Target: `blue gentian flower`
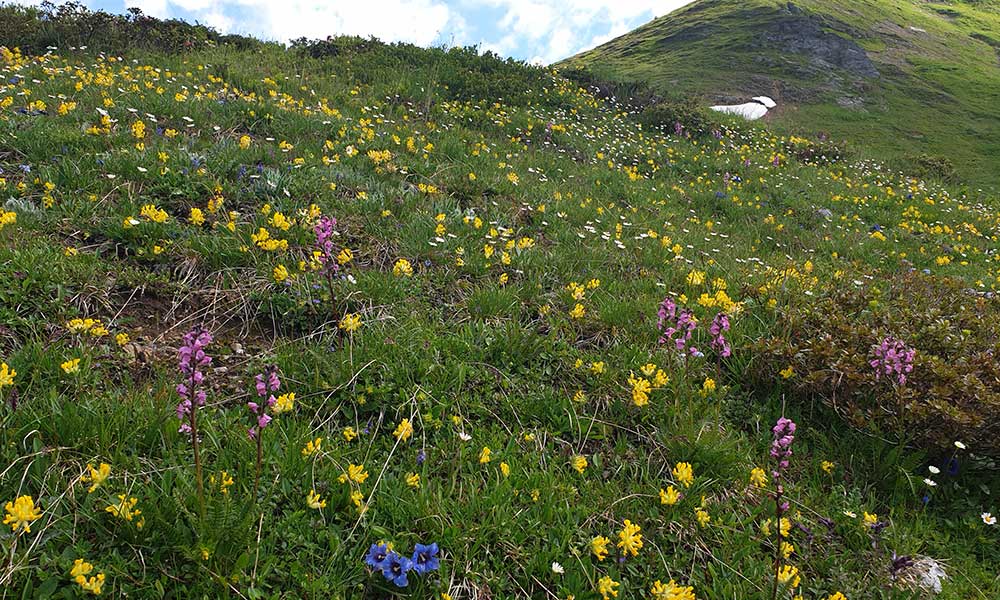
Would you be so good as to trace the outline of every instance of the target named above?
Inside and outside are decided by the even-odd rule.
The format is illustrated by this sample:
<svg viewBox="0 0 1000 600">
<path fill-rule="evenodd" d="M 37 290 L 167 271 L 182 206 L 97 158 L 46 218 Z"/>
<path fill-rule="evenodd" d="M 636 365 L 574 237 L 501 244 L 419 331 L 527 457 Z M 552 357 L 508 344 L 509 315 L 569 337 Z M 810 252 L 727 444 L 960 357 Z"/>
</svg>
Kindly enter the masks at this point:
<svg viewBox="0 0 1000 600">
<path fill-rule="evenodd" d="M 417 573 L 422 575 L 438 569 L 441 564 L 437 555 L 439 548 L 437 543 L 432 543 L 428 545 L 418 544 L 415 545 L 412 558 L 413 568 Z"/>
<path fill-rule="evenodd" d="M 413 567 L 411 560 L 393 551 L 389 551 L 384 563 L 383 570 L 384 577 L 398 587 L 406 587 L 408 584 L 407 574 Z"/>
<path fill-rule="evenodd" d="M 389 552 L 385 544 L 372 544 L 365 558 L 365 563 L 370 567 L 377 570 L 381 570 L 384 568 Z"/>
</svg>

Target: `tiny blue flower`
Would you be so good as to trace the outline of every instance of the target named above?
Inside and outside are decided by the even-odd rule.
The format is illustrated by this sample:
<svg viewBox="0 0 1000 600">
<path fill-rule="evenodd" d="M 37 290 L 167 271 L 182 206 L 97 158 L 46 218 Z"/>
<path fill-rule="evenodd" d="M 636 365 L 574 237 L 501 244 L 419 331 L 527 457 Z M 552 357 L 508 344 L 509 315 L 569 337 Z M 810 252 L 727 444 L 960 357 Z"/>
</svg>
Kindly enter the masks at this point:
<svg viewBox="0 0 1000 600">
<path fill-rule="evenodd" d="M 412 558 L 413 568 L 417 573 L 422 575 L 438 569 L 441 564 L 437 555 L 439 548 L 437 543 L 432 543 L 429 545 L 418 544 L 415 545 Z"/>
<path fill-rule="evenodd" d="M 365 562 L 370 568 L 381 570 L 384 568 L 389 552 L 385 544 L 372 544 L 365 558 Z"/>
<path fill-rule="evenodd" d="M 398 587 L 406 587 L 408 584 L 407 574 L 413 567 L 411 560 L 390 550 L 383 565 L 383 574 L 386 579 Z"/>
</svg>

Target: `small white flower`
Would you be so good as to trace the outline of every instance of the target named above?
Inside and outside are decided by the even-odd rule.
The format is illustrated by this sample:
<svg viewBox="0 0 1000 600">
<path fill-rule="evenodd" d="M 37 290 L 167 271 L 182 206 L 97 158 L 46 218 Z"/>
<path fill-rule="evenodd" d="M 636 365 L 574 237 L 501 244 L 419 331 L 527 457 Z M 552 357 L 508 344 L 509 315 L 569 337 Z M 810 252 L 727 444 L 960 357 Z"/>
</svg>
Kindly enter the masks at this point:
<svg viewBox="0 0 1000 600">
<path fill-rule="evenodd" d="M 561 564 L 557 562 L 553 562 L 551 566 L 551 569 L 553 573 L 560 575 L 564 573 L 564 569 L 562 565 Z"/>
<path fill-rule="evenodd" d="M 857 514 L 851 511 L 843 511 L 843 514 L 851 518 L 857 518 Z"/>
<path fill-rule="evenodd" d="M 929 478 L 926 478 L 923 480 L 925 484 L 931 487 L 933 487 L 938 486 L 936 482 Z"/>
<path fill-rule="evenodd" d="M 954 443 L 955 447 L 956 447 L 963 450 L 966 449 L 966 445 L 960 441 L 955 441 Z"/>
<path fill-rule="evenodd" d="M 928 469 L 931 474 L 935 474 L 935 475 L 940 473 L 940 469 L 932 465 L 928 467 Z"/>
<path fill-rule="evenodd" d="M 459 436 L 462 441 L 468 441 L 472 439 L 472 436 L 468 434 L 463 431 L 459 433 Z"/>
<path fill-rule="evenodd" d="M 984 524 L 991 526 L 997 524 L 997 518 L 993 516 L 989 512 L 985 512 L 981 514 L 982 521 L 983 519 Z"/>
</svg>

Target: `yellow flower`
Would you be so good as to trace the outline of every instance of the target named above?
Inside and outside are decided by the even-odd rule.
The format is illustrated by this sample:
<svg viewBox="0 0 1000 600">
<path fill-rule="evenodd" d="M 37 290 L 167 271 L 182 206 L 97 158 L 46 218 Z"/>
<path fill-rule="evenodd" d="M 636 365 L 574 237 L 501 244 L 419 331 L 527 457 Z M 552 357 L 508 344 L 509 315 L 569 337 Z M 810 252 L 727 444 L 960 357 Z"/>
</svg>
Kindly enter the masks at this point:
<svg viewBox="0 0 1000 600">
<path fill-rule="evenodd" d="M 141 530 L 145 519 L 141 517 L 142 511 L 134 508 L 138 501 L 135 497 L 128 498 L 123 494 L 118 494 L 119 503 L 107 506 L 105 511 L 121 519 L 131 522 L 137 517 L 140 517 L 136 522 L 136 527 Z"/>
<path fill-rule="evenodd" d="M 93 465 L 88 463 L 87 468 L 87 474 L 82 475 L 80 479 L 83 482 L 92 484 L 88 490 L 88 494 L 94 492 L 100 485 L 104 483 L 110 474 L 111 468 L 109 464 L 102 462 L 96 470 Z"/>
<path fill-rule="evenodd" d="M 640 527 L 634 524 L 629 520 L 625 520 L 623 529 L 618 534 L 619 540 L 616 546 L 621 549 L 623 554 L 630 554 L 634 557 L 643 546 L 643 541 Z"/>
<path fill-rule="evenodd" d="M 285 266 L 280 264 L 273 268 L 272 274 L 274 279 L 276 283 L 281 283 L 287 280 L 289 276 L 289 272 Z"/>
<path fill-rule="evenodd" d="M 317 453 L 321 451 L 321 448 L 323 439 L 322 437 L 318 437 L 313 440 L 308 441 L 301 451 L 302 457 L 310 457 Z"/>
<path fill-rule="evenodd" d="M 228 471 L 220 471 L 218 480 L 216 479 L 215 475 L 210 475 L 210 484 L 213 485 L 218 481 L 219 489 L 222 494 L 228 494 L 228 488 L 234 484 L 234 480 L 228 473 Z"/>
<path fill-rule="evenodd" d="M 825 460 L 821 464 L 822 470 L 828 474 L 832 474 L 835 467 L 835 463 Z"/>
<path fill-rule="evenodd" d="M 571 465 L 578 473 L 583 474 L 588 465 L 587 457 L 580 455 L 576 455 L 571 458 Z"/>
<path fill-rule="evenodd" d="M 827 600 L 848 600 L 846 596 L 840 592 L 838 591 L 833 594 L 829 595 L 826 599 Z"/>
<path fill-rule="evenodd" d="M 705 272 L 696 270 L 692 270 L 687 276 L 686 280 L 689 285 L 695 286 L 703 284 L 705 280 L 706 276 Z"/>
<path fill-rule="evenodd" d="M 704 527 L 710 522 L 711 518 L 708 512 L 704 510 L 700 507 L 695 509 L 695 515 L 699 526 Z"/>
<path fill-rule="evenodd" d="M 780 546 L 780 551 L 783 558 L 788 559 L 794 551 L 794 545 L 785 541 L 781 541 Z"/>
<path fill-rule="evenodd" d="M 680 498 L 680 493 L 672 486 L 668 486 L 666 490 L 660 489 L 659 495 L 661 504 L 668 505 L 673 505 L 677 503 Z"/>
<path fill-rule="evenodd" d="M 605 575 L 598 580 L 598 591 L 602 596 L 602 600 L 607 600 L 611 597 L 617 598 L 618 594 L 617 588 L 620 586 L 620 583 L 612 580 L 609 576 Z"/>
<path fill-rule="evenodd" d="M 70 575 L 77 584 L 85 591 L 90 592 L 95 595 L 100 595 L 105 581 L 105 574 L 99 573 L 94 576 L 87 577 L 93 570 L 93 564 L 84 561 L 84 559 L 78 558 L 74 562 Z"/>
<path fill-rule="evenodd" d="M 413 268 L 407 259 L 401 258 L 395 262 L 393 269 L 393 274 L 398 277 L 403 276 L 408 277 L 413 275 Z"/>
<path fill-rule="evenodd" d="M 678 462 L 672 471 L 672 474 L 675 479 L 686 488 L 692 485 L 694 478 L 692 466 L 686 462 Z"/>
<path fill-rule="evenodd" d="M 866 527 L 873 527 L 878 522 L 878 518 L 877 514 L 871 514 L 867 512 L 864 512 L 863 519 L 863 525 Z"/>
<path fill-rule="evenodd" d="M 592 539 L 590 545 L 591 551 L 597 559 L 598 561 L 602 561 L 608 556 L 608 550 L 607 548 L 610 541 L 607 537 L 599 535 Z"/>
<path fill-rule="evenodd" d="M 295 395 L 294 391 L 284 394 L 277 397 L 272 409 L 273 413 L 277 415 L 290 411 L 294 408 Z"/>
<path fill-rule="evenodd" d="M 569 313 L 569 316 L 574 319 L 580 319 L 584 317 L 586 312 L 584 306 L 581 304 L 577 303 L 574 307 Z"/>
<path fill-rule="evenodd" d="M 80 369 L 79 367 L 80 359 L 78 358 L 76 359 L 72 359 L 64 362 L 60 365 L 63 371 L 67 374 L 74 374 L 78 373 Z"/>
<path fill-rule="evenodd" d="M 307 496 L 307 504 L 310 508 L 318 510 L 327 507 L 327 501 L 321 499 L 320 495 L 313 489 L 311 489 Z"/>
<path fill-rule="evenodd" d="M 408 473 L 406 476 L 406 482 L 409 487 L 415 488 L 419 488 L 421 482 L 420 475 L 415 473 Z"/>
<path fill-rule="evenodd" d="M 663 584 L 659 580 L 655 581 L 650 590 L 653 600 L 695 600 L 697 599 L 691 586 L 683 587 L 678 585 L 671 579 L 667 584 Z"/>
<path fill-rule="evenodd" d="M 501 462 L 500 465 L 500 470 L 502 474 L 505 478 L 509 477 L 510 473 L 510 468 L 509 464 L 505 462 Z"/>
<path fill-rule="evenodd" d="M 239 139 L 239 147 L 244 150 L 248 149 L 251 144 L 251 137 L 248 135 L 242 135 Z"/>
<path fill-rule="evenodd" d="M 780 376 L 784 379 L 789 379 L 793 377 L 795 373 L 794 372 L 794 368 L 790 365 L 784 369 L 779 372 Z"/>
<path fill-rule="evenodd" d="M 126 333 L 122 332 L 115 335 L 115 340 L 118 346 L 123 346 L 130 342 L 130 336 Z"/>
<path fill-rule="evenodd" d="M 343 429 L 342 434 L 346 441 L 351 442 L 359 436 L 352 426 L 348 426 Z"/>
<path fill-rule="evenodd" d="M 204 224 L 205 220 L 203 211 L 200 208 L 194 207 L 190 209 L 189 223 L 195 226 L 200 226 Z"/>
<path fill-rule="evenodd" d="M 347 313 L 340 321 L 338 327 L 348 333 L 352 333 L 361 327 L 362 321 L 360 315 L 356 313 Z"/>
<path fill-rule="evenodd" d="M 404 418 L 399 424 L 393 433 L 396 438 L 401 441 L 405 441 L 409 439 L 413 432 L 413 427 L 408 418 Z"/>
<path fill-rule="evenodd" d="M 778 582 L 783 586 L 787 586 L 791 588 L 797 588 L 801 580 L 797 568 L 791 565 L 783 565 L 778 573 Z"/>
<path fill-rule="evenodd" d="M 635 378 L 631 373 L 628 380 L 630 385 L 632 385 L 632 399 L 634 404 L 639 407 L 646 406 L 649 402 L 649 395 L 652 390 L 652 386 L 650 382 L 643 378 Z"/>
<path fill-rule="evenodd" d="M 491 450 L 488 446 L 484 446 L 481 451 L 479 458 L 479 464 L 485 464 L 491 462 Z"/>
<path fill-rule="evenodd" d="M 754 487 L 761 488 L 765 488 L 768 483 L 766 472 L 762 468 L 756 467 L 750 471 L 750 482 Z"/>
<path fill-rule="evenodd" d="M 168 215 L 164 210 L 160 209 L 153 204 L 144 204 L 140 210 L 140 215 L 152 222 L 159 223 L 165 223 L 168 219 Z"/>
<path fill-rule="evenodd" d="M 353 259 L 353 255 L 352 251 L 348 248 L 343 248 L 338 254 L 336 258 L 337 262 L 341 265 L 344 265 L 348 263 Z"/>
<path fill-rule="evenodd" d="M 361 484 L 369 477 L 369 473 L 365 470 L 363 465 L 349 464 L 346 476 L 348 480 Z"/>
<path fill-rule="evenodd" d="M 35 506 L 33 498 L 28 495 L 24 495 L 11 502 L 7 502 L 5 508 L 7 514 L 4 519 L 3 524 L 8 524 L 12 526 L 12 531 L 16 533 L 20 527 L 27 533 L 31 533 L 30 524 L 41 517 L 41 509 Z"/>
<path fill-rule="evenodd" d="M 15 376 L 17 375 L 17 372 L 11 368 L 4 362 L 0 362 L 0 388 L 13 385 Z"/>
</svg>

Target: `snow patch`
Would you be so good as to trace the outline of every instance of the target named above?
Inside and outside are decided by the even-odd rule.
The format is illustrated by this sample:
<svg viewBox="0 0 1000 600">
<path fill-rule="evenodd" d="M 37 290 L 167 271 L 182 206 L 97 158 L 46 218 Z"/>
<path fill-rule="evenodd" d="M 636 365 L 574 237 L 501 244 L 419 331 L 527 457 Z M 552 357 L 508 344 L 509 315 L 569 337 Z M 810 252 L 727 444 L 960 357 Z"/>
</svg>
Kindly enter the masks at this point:
<svg viewBox="0 0 1000 600">
<path fill-rule="evenodd" d="M 756 120 L 761 118 L 767 114 L 768 110 L 777 106 L 776 102 L 768 96 L 757 96 L 752 98 L 753 101 L 737 105 L 719 105 L 710 107 L 713 111 L 739 116 L 748 120 Z"/>
</svg>

